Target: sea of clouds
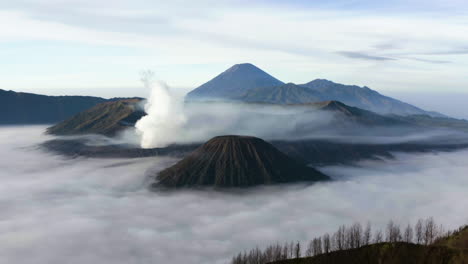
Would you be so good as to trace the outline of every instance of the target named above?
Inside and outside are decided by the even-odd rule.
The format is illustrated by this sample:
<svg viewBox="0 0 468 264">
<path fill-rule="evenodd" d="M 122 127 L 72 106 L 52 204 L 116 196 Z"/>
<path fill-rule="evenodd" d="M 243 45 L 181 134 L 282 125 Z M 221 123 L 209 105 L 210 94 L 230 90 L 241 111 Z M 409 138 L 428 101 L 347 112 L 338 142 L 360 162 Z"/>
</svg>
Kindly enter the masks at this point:
<svg viewBox="0 0 468 264">
<path fill-rule="evenodd" d="M 466 191 L 468 184 L 468 151 L 418 154 L 397 154 L 395 160 L 375 161 L 364 161 L 352 166 L 338 166 L 319 168 L 336 181 L 311 185 L 283 185 L 275 187 L 264 187 L 234 192 L 197 191 L 151 192 L 147 187 L 152 174 L 176 162 L 173 158 L 156 157 L 137 159 L 116 159 L 66 158 L 45 152 L 36 145 L 52 137 L 43 134 L 44 126 L 0 127 L 0 263 L 60 264 L 65 263 L 113 263 L 227 263 L 233 254 L 253 247 L 293 240 L 305 241 L 315 236 L 334 231 L 340 225 L 371 221 L 374 228 L 383 227 L 390 218 L 402 225 L 413 223 L 418 219 L 432 216 L 447 228 L 455 228 L 468 222 Z"/>
</svg>

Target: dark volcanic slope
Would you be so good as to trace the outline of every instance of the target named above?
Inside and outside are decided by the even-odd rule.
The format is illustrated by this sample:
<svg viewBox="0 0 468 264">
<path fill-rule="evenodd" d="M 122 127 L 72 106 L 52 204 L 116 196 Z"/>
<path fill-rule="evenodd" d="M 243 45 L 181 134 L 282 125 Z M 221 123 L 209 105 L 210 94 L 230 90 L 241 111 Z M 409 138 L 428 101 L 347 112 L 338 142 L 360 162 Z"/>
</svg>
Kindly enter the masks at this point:
<svg viewBox="0 0 468 264">
<path fill-rule="evenodd" d="M 62 135 L 93 134 L 101 134 L 111 136 L 125 128 L 134 125 L 145 113 L 137 108 L 137 104 L 142 100 L 138 99 L 126 99 L 117 101 L 101 103 L 60 123 L 47 129 L 47 132 L 51 134 Z"/>
<path fill-rule="evenodd" d="M 222 187 L 243 187 L 264 184 L 284 183 L 302 181 L 315 181 L 328 180 L 328 177 L 314 169 L 292 159 L 279 151 L 274 147 L 261 139 L 253 137 L 237 136 L 219 136 L 210 140 L 185 158 L 173 166 L 160 172 L 157 177 L 156 186 L 175 187 L 205 186 Z"/>
</svg>

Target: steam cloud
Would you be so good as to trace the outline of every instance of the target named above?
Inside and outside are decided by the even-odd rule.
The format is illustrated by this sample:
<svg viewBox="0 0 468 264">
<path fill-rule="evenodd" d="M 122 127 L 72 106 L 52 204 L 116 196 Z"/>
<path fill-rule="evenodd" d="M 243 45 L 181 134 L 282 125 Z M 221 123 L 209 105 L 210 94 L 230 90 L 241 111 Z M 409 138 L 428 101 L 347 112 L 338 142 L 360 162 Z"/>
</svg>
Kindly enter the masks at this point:
<svg viewBox="0 0 468 264">
<path fill-rule="evenodd" d="M 151 94 L 145 106 L 145 110 L 147 115 L 140 119 L 135 125 L 137 134 L 141 137 L 141 148 L 163 147 L 169 144 L 174 143 L 180 132 L 182 127 L 186 121 L 184 114 L 182 113 L 181 102 L 172 95 L 169 88 L 165 83 L 158 81 L 154 81 L 154 74 L 150 71 L 146 71 L 142 73 L 142 81 L 147 89 L 151 89 Z"/>
<path fill-rule="evenodd" d="M 397 154 L 395 160 L 362 162 L 354 166 L 325 167 L 320 169 L 335 178 L 334 182 L 322 183 L 309 186 L 297 185 L 257 188 L 239 193 L 220 193 L 209 191 L 185 191 L 170 193 L 155 193 L 147 190 L 148 172 L 156 172 L 177 161 L 171 158 L 115 159 L 68 159 L 40 151 L 34 146 L 50 137 L 41 134 L 46 127 L 0 127 L 0 168 L 0 212 L 0 262 L 41 264 L 124 263 L 227 263 L 234 253 L 257 246 L 262 247 L 276 241 L 305 241 L 312 237 L 336 230 L 339 225 L 371 221 L 374 228 L 382 228 L 390 218 L 403 225 L 431 215 L 447 228 L 455 228 L 468 222 L 466 193 L 468 165 L 466 161 L 467 151 L 437 154 L 433 153 L 417 155 Z"/>
</svg>

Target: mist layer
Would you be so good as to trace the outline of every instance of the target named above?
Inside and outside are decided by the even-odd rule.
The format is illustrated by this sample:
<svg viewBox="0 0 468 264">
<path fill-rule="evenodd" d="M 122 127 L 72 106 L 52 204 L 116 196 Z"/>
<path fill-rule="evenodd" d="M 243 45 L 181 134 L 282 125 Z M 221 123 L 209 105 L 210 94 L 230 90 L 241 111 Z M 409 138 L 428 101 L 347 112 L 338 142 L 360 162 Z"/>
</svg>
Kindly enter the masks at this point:
<svg viewBox="0 0 468 264">
<path fill-rule="evenodd" d="M 68 159 L 43 152 L 34 146 L 50 137 L 41 134 L 45 127 L 0 127 L 0 156 L 0 180 L 0 262 L 21 263 L 226 263 L 234 253 L 254 247 L 291 240 L 305 241 L 315 236 L 336 230 L 338 225 L 371 221 L 374 227 L 382 227 L 390 219 L 402 224 L 413 223 L 419 218 L 431 216 L 449 229 L 466 223 L 468 219 L 466 193 L 468 165 L 466 161 L 467 151 L 416 155 L 397 154 L 395 160 L 361 162 L 353 166 L 340 166 L 320 168 L 322 172 L 333 177 L 335 182 L 307 185 L 293 185 L 277 187 L 265 187 L 227 193 L 208 191 L 187 191 L 166 193 L 150 192 L 147 188 L 150 174 L 169 166 L 177 161 L 171 158 L 117 159 Z"/>
</svg>

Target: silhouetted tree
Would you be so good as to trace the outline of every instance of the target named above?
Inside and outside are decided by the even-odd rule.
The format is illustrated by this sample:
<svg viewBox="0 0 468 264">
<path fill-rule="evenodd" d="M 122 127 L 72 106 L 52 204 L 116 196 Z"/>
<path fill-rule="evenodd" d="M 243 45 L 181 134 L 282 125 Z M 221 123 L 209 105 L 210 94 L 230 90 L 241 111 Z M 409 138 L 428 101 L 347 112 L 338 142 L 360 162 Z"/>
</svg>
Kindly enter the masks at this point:
<svg viewBox="0 0 468 264">
<path fill-rule="evenodd" d="M 315 256 L 321 254 L 322 254 L 322 238 L 320 237 L 313 239 L 313 255 Z"/>
<path fill-rule="evenodd" d="M 324 253 L 329 253 L 331 249 L 330 235 L 327 232 L 323 237 L 323 249 Z"/>
<path fill-rule="evenodd" d="M 423 220 L 421 219 L 419 219 L 416 224 L 414 229 L 416 234 L 416 243 L 418 244 L 422 244 L 423 242 L 424 237 L 423 226 Z"/>
<path fill-rule="evenodd" d="M 405 229 L 403 236 L 403 241 L 407 243 L 411 243 L 413 240 L 413 230 L 410 224 L 409 223 Z"/>
<path fill-rule="evenodd" d="M 426 220 L 424 226 L 423 233 L 424 231 L 424 244 L 427 245 L 432 244 L 438 235 L 438 232 L 437 227 L 432 217 L 427 219 Z"/>
<path fill-rule="evenodd" d="M 365 245 L 369 245 L 371 241 L 371 226 L 370 222 L 368 222 L 364 231 L 362 239 L 362 244 Z"/>
<path fill-rule="evenodd" d="M 314 256 L 314 244 L 312 239 L 309 243 L 307 248 L 305 252 L 305 256 L 308 257 Z"/>
<path fill-rule="evenodd" d="M 316 256 L 324 253 L 327 254 L 333 251 L 358 248 L 364 245 L 368 245 L 372 243 L 379 243 L 384 242 L 384 237 L 381 229 L 374 233 L 373 241 L 371 242 L 372 233 L 370 224 L 368 222 L 364 231 L 358 222 L 349 227 L 342 225 L 331 237 L 328 233 L 320 237 L 315 237 L 309 242 L 304 254 L 308 257 Z M 419 219 L 415 226 L 414 231 L 409 223 L 402 234 L 399 226 L 390 220 L 385 229 L 386 241 L 393 243 L 401 241 L 409 243 L 414 242 L 428 245 L 436 243 L 440 239 L 453 233 L 444 231 L 443 226 L 437 226 L 432 217 L 425 220 Z M 262 264 L 289 259 L 296 259 L 300 258 L 302 254 L 300 242 L 287 242 L 282 246 L 278 243 L 266 247 L 263 251 L 257 247 L 247 252 L 240 253 L 232 258 L 231 264 Z M 414 234 L 416 235 L 414 240 Z"/>
<path fill-rule="evenodd" d="M 386 234 L 386 241 L 389 242 L 393 243 L 396 242 L 401 241 L 401 234 L 400 227 L 393 222 L 391 219 L 387 225 Z"/>
<path fill-rule="evenodd" d="M 296 260 L 297 259 L 301 257 L 301 248 L 299 240 L 296 244 L 294 250 Z"/>
<path fill-rule="evenodd" d="M 383 235 L 381 230 L 379 230 L 375 233 L 374 242 L 375 243 L 379 243 L 383 242 Z"/>
</svg>

